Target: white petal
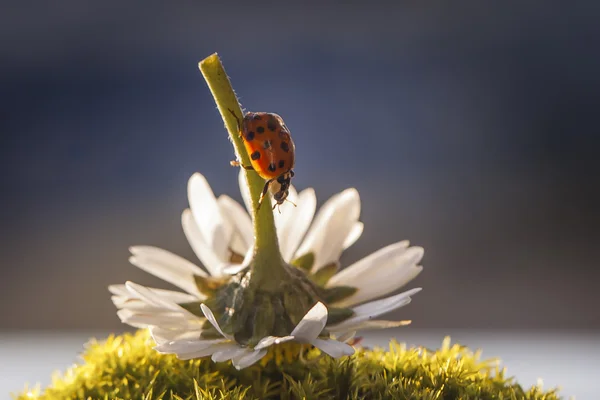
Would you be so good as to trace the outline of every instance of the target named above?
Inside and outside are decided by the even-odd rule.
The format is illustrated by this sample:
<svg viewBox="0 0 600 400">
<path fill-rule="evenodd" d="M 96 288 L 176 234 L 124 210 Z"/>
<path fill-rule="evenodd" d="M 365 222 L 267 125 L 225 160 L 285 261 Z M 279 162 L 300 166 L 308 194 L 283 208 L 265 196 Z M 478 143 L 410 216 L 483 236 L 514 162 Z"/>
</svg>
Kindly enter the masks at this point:
<svg viewBox="0 0 600 400">
<path fill-rule="evenodd" d="M 367 303 L 353 308 L 355 315 L 352 317 L 338 324 L 328 327 L 332 331 L 345 331 L 349 329 L 345 328 L 355 326 L 359 323 L 368 320 L 406 305 L 410 303 L 411 298 L 409 297 L 421 291 L 421 288 L 415 288 L 397 295 Z"/>
<path fill-rule="evenodd" d="M 249 352 L 249 350 L 238 346 L 238 347 L 220 351 L 213 353 L 211 359 L 215 362 L 221 362 L 229 360 L 233 358 L 238 358 L 244 355 Z"/>
<path fill-rule="evenodd" d="M 285 251 L 288 231 L 285 229 L 293 218 L 294 213 L 296 209 L 292 203 L 286 201 L 281 205 L 273 210 L 273 214 L 280 247 L 282 254 Z M 298 202 L 298 195 L 296 189 L 290 185 L 288 199 L 296 205 Z"/>
<path fill-rule="evenodd" d="M 191 330 L 165 329 L 161 327 L 152 326 L 154 327 L 150 327 L 150 333 L 153 339 L 157 345 L 161 345 L 165 344 L 169 342 L 178 341 L 199 341 L 202 330 L 199 326 L 199 329 Z"/>
<path fill-rule="evenodd" d="M 215 344 L 202 350 L 194 352 L 188 353 L 176 353 L 177 357 L 181 360 L 187 360 L 205 357 L 213 354 L 219 352 L 231 350 L 239 348 L 237 344 L 230 342 L 225 343 Z"/>
<path fill-rule="evenodd" d="M 254 252 L 254 245 L 248 249 L 245 255 L 244 259 L 241 264 L 231 263 L 224 264 L 222 267 L 222 275 L 235 275 L 241 271 L 249 266 L 253 258 Z"/>
<path fill-rule="evenodd" d="M 336 326 L 332 326 L 327 328 L 330 332 L 334 333 L 338 333 L 342 332 L 347 333 L 346 331 L 352 331 L 376 329 L 385 329 L 392 328 L 409 325 L 411 321 L 402 320 L 398 321 L 376 320 L 369 320 L 365 321 L 359 322 L 353 325 L 346 324 L 341 330 Z M 339 340 L 342 341 L 341 337 Z"/>
<path fill-rule="evenodd" d="M 125 285 L 129 292 L 134 296 L 148 304 L 154 307 L 181 313 L 190 316 L 196 316 L 174 302 L 165 297 L 163 297 L 150 289 L 130 281 L 127 281 Z"/>
<path fill-rule="evenodd" d="M 108 286 L 108 290 L 113 294 L 119 296 L 128 296 L 129 294 L 124 284 L 114 284 Z"/>
<path fill-rule="evenodd" d="M 347 238 L 351 232 L 360 215 L 360 200 L 358 192 L 353 188 L 346 190 L 331 197 L 321 208 L 317 214 L 313 223 L 307 234 L 305 239 L 296 254 L 300 256 L 310 252 L 315 253 L 315 263 L 313 268 L 313 272 L 330 263 L 338 261 Z"/>
<path fill-rule="evenodd" d="M 228 220 L 229 224 L 233 227 L 234 232 L 230 248 L 238 254 L 244 255 L 252 244 L 254 240 L 252 223 L 249 215 L 240 204 L 227 195 L 221 195 L 217 201 L 220 207 L 223 217 Z"/>
<path fill-rule="evenodd" d="M 197 298 L 204 298 L 204 296 L 198 289 L 195 283 L 192 272 L 182 265 L 168 264 L 161 263 L 158 259 L 145 255 L 134 255 L 129 258 L 129 262 L 137 267 L 178 287 L 193 295 Z"/>
<path fill-rule="evenodd" d="M 323 303 L 319 302 L 314 306 L 312 307 L 293 330 L 290 335 L 295 337 L 299 341 L 309 342 L 318 337 L 326 325 L 328 314 L 326 306 Z"/>
<path fill-rule="evenodd" d="M 198 301 L 198 297 L 189 294 L 176 291 L 154 288 L 147 288 L 159 296 L 177 304 L 181 304 Z"/>
<path fill-rule="evenodd" d="M 161 248 L 150 246 L 131 246 L 129 249 L 132 254 L 133 255 L 140 259 L 147 259 L 159 264 L 163 264 L 171 269 L 178 270 L 180 271 L 202 276 L 206 276 L 206 273 L 199 267 L 193 263 L 182 257 Z"/>
<path fill-rule="evenodd" d="M 267 351 L 266 348 L 262 350 L 258 350 L 248 354 L 240 358 L 233 359 L 232 361 L 235 368 L 239 370 L 243 369 L 250 366 L 258 361 L 266 355 Z"/>
<path fill-rule="evenodd" d="M 234 340 L 233 336 L 230 335 L 223 332 L 220 327 L 216 318 L 212 312 L 209 307 L 204 304 L 201 304 L 201 309 L 205 316 L 217 331 L 226 338 L 230 340 Z"/>
<path fill-rule="evenodd" d="M 213 250 L 216 254 L 223 256 L 227 255 L 229 250 L 228 248 L 233 230 L 229 222 L 222 217 L 217 201 L 211 188 L 202 174 L 194 173 L 188 182 L 188 199 L 192 213 L 204 240 Z"/>
<path fill-rule="evenodd" d="M 186 340 L 174 341 L 155 346 L 154 349 L 160 353 L 165 354 L 181 353 L 180 354 L 196 352 L 210 347 L 216 344 L 229 343 L 226 339 L 218 339 L 214 340 Z"/>
<path fill-rule="evenodd" d="M 112 296 L 111 299 L 114 305 L 119 309 L 127 309 L 132 311 L 145 313 L 154 312 L 163 312 L 164 309 L 150 305 L 143 301 L 133 297 L 129 297 L 127 298 L 119 296 Z"/>
<path fill-rule="evenodd" d="M 352 330 L 339 334 L 339 336 L 335 339 L 341 342 L 346 342 L 352 339 L 353 339 L 356 334 L 356 331 L 353 331 Z"/>
<path fill-rule="evenodd" d="M 130 321 L 131 317 L 133 314 L 131 310 L 122 309 L 124 310 L 118 310 L 117 315 L 121 322 L 140 329 L 147 328 L 149 325 L 143 322 L 140 322 Z"/>
<path fill-rule="evenodd" d="M 294 336 L 276 337 L 278 336 L 267 336 L 259 341 L 257 345 L 254 348 L 254 350 L 259 350 L 265 348 L 266 348 L 274 344 L 279 344 L 284 343 L 290 341 L 294 339 Z"/>
<path fill-rule="evenodd" d="M 315 339 L 310 343 L 332 357 L 337 358 L 344 356 L 351 355 L 355 352 L 354 348 L 348 344 L 331 339 L 327 340 L 319 339 Z"/>
<path fill-rule="evenodd" d="M 279 242 L 282 255 L 285 261 L 291 261 L 312 221 L 316 208 L 316 196 L 313 188 L 308 188 L 299 193 L 296 200 L 292 200 L 297 204 L 297 207 L 289 207 L 281 213 L 288 213 L 289 217 L 278 231 Z"/>
<path fill-rule="evenodd" d="M 192 302 L 197 301 L 199 297 L 181 292 L 169 290 L 154 288 L 147 288 L 158 295 L 171 301 L 180 304 Z M 120 285 L 110 285 L 109 290 L 113 293 L 115 293 L 115 297 L 124 302 L 135 299 L 126 287 L 124 283 Z"/>
<path fill-rule="evenodd" d="M 361 222 L 356 222 L 349 233 L 345 240 L 343 244 L 343 248 L 344 250 L 350 247 L 359 239 L 363 232 L 364 228 L 364 224 Z"/>
<path fill-rule="evenodd" d="M 159 326 L 166 329 L 188 329 L 190 325 L 191 321 L 181 313 L 169 311 L 170 312 L 137 312 L 127 309 L 123 309 L 116 312 L 122 322 L 137 327 L 142 327 Z"/>
<path fill-rule="evenodd" d="M 327 287 L 342 286 L 351 286 L 359 289 L 353 295 L 334 304 L 340 307 L 346 307 L 380 297 L 395 291 L 416 277 L 421 272 L 422 267 L 416 265 L 421 261 L 424 251 L 422 247 L 411 247 L 407 249 L 408 242 L 399 242 L 381 249 L 350 266 L 333 276 L 327 283 Z"/>
<path fill-rule="evenodd" d="M 251 197 L 248 184 L 246 178 L 245 170 L 241 167 L 238 176 L 238 181 L 240 189 L 241 194 L 245 205 L 249 215 L 253 215 L 252 210 L 252 206 Z"/>
<path fill-rule="evenodd" d="M 195 253 L 209 273 L 213 276 L 217 277 L 221 275 L 221 268 L 222 264 L 227 262 L 229 258 L 216 254 L 212 248 L 205 242 L 190 209 L 185 209 L 182 214 L 182 226 L 187 239 Z"/>
</svg>

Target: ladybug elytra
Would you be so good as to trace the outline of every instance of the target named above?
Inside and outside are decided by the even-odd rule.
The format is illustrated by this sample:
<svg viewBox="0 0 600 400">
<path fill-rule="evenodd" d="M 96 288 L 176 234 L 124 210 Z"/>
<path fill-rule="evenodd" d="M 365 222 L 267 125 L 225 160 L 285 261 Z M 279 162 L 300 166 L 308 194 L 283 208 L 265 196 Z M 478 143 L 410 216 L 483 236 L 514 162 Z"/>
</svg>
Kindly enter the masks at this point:
<svg viewBox="0 0 600 400">
<path fill-rule="evenodd" d="M 229 110 L 238 120 L 238 129 L 250 159 L 251 165 L 242 167 L 253 170 L 266 181 L 259 200 L 258 209 L 259 209 L 265 195 L 270 190 L 276 203 L 273 208 L 284 203 L 288 197 L 291 179 L 294 175 L 295 151 L 295 146 L 288 128 L 280 116 L 274 113 L 260 112 L 249 112 L 244 115 L 241 124 L 234 112 Z M 240 166 L 239 162 L 232 160 L 231 165 Z"/>
</svg>

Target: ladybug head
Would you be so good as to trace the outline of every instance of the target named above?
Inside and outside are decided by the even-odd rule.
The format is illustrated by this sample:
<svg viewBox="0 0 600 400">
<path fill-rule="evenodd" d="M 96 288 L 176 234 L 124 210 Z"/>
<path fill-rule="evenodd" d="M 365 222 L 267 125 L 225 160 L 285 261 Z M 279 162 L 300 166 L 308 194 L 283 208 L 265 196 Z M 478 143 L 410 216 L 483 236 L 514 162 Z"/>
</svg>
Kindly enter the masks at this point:
<svg viewBox="0 0 600 400">
<path fill-rule="evenodd" d="M 276 205 L 280 205 L 284 203 L 287 198 L 289 194 L 289 188 L 291 183 L 291 179 L 294 175 L 294 172 L 291 170 L 287 172 L 280 175 L 276 180 L 271 183 L 270 189 L 273 195 L 274 200 L 276 201 Z"/>
</svg>

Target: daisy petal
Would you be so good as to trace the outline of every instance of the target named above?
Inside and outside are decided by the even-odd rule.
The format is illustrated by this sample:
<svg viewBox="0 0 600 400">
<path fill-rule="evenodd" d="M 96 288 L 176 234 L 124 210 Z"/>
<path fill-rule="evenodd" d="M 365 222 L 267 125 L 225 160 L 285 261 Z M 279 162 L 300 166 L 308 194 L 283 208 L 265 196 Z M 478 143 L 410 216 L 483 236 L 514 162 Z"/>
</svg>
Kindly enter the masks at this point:
<svg viewBox="0 0 600 400">
<path fill-rule="evenodd" d="M 338 302 L 335 306 L 346 307 L 376 298 L 392 292 L 403 286 L 418 275 L 423 267 L 415 265 L 422 259 L 424 251 L 422 247 L 411 247 L 407 249 L 408 242 L 404 241 L 387 246 L 346 268 L 331 278 L 327 283 L 327 287 L 342 286 L 352 286 L 358 289 L 355 294 Z"/>
<path fill-rule="evenodd" d="M 303 243 L 296 254 L 301 255 L 311 252 L 315 253 L 315 260 L 313 272 L 330 263 L 337 261 L 343 250 L 343 245 L 351 232 L 360 215 L 360 200 L 358 192 L 353 188 L 346 190 L 331 197 L 321 208 L 317 214 L 313 223 Z"/>
<path fill-rule="evenodd" d="M 356 334 L 356 331 L 349 331 L 339 335 L 336 339 L 337 341 L 342 342 L 346 342 L 349 340 L 353 339 Z"/>
<path fill-rule="evenodd" d="M 199 341 L 202 330 L 201 328 L 194 330 L 185 331 L 169 329 L 165 329 L 160 327 L 152 326 L 154 327 L 150 327 L 150 333 L 153 339 L 157 345 L 162 345 L 174 341 Z"/>
<path fill-rule="evenodd" d="M 214 340 L 186 340 L 174 341 L 155 346 L 154 349 L 161 353 L 165 354 L 182 353 L 180 354 L 196 352 L 210 347 L 216 344 L 220 344 L 229 342 L 225 339 L 218 339 Z"/>
<path fill-rule="evenodd" d="M 181 313 L 175 312 L 152 312 L 148 313 L 144 312 L 138 312 L 127 309 L 123 309 L 116 312 L 122 322 L 132 326 L 146 328 L 144 327 L 159 326 L 168 329 L 188 329 L 190 325 L 190 321 Z"/>
<path fill-rule="evenodd" d="M 309 188 L 304 190 L 297 195 L 297 200 L 294 200 L 297 205 L 295 208 L 289 208 L 285 211 L 290 214 L 290 217 L 278 233 L 281 251 L 284 259 L 289 262 L 292 259 L 312 221 L 316 208 L 316 196 L 313 188 Z"/>
<path fill-rule="evenodd" d="M 212 355 L 211 359 L 215 362 L 222 362 L 245 355 L 250 350 L 238 346 L 237 348 L 233 348 L 216 352 Z"/>
<path fill-rule="evenodd" d="M 294 205 L 287 201 L 279 206 L 279 211 L 274 210 L 274 219 L 277 230 L 280 230 L 292 216 L 292 215 L 296 208 Z M 294 186 L 292 184 L 288 190 L 288 195 L 287 199 L 296 204 L 298 200 L 298 194 Z"/>
<path fill-rule="evenodd" d="M 186 259 L 161 248 L 150 246 L 133 246 L 129 248 L 132 255 L 142 259 L 142 258 L 150 260 L 153 262 L 167 266 L 171 269 L 202 276 L 206 276 L 205 271 Z"/>
<path fill-rule="evenodd" d="M 187 353 L 175 353 L 177 357 L 181 360 L 189 360 L 209 356 L 217 352 L 227 351 L 239 348 L 237 344 L 230 342 L 225 343 L 215 344 L 204 349 L 195 352 Z"/>
<path fill-rule="evenodd" d="M 198 300 L 198 297 L 186 293 L 175 291 L 148 287 L 147 289 L 151 290 L 155 294 L 172 302 L 179 304 L 193 302 Z M 132 300 L 136 299 L 127 288 L 125 284 L 121 285 L 112 285 L 112 290 L 116 291 L 120 294 L 112 297 L 117 297 L 124 301 Z M 108 288 L 111 290 L 111 287 Z"/>
<path fill-rule="evenodd" d="M 366 321 L 411 303 L 411 296 L 421 291 L 421 288 L 415 288 L 397 295 L 367 303 L 353 308 L 355 315 L 352 317 L 338 324 L 329 327 L 327 328 L 333 331 L 347 331 L 346 327 L 356 326 L 360 322 Z"/>
<path fill-rule="evenodd" d="M 125 285 L 129 292 L 137 298 L 154 307 L 182 313 L 187 314 L 193 315 L 188 311 L 183 308 L 176 303 L 166 298 L 159 295 L 148 288 L 130 281 L 127 281 Z"/>
<path fill-rule="evenodd" d="M 234 229 L 234 233 L 231 244 L 231 249 L 239 254 L 245 254 L 254 241 L 253 235 L 253 226 L 249 215 L 240 204 L 227 195 L 221 195 L 217 200 L 223 216 Z"/>
<path fill-rule="evenodd" d="M 183 229 L 186 237 L 195 254 L 201 261 L 204 266 L 211 275 L 217 277 L 221 275 L 221 265 L 227 261 L 227 258 L 217 255 L 209 245 L 204 240 L 190 209 L 187 209 L 183 211 L 181 220 Z"/>
<path fill-rule="evenodd" d="M 243 369 L 250 366 L 258 361 L 266 355 L 267 351 L 266 349 L 254 351 L 240 358 L 233 359 L 232 361 L 235 368 L 239 370 Z"/>
<path fill-rule="evenodd" d="M 220 327 L 216 318 L 212 312 L 209 307 L 202 303 L 201 305 L 201 309 L 205 316 L 217 331 L 226 338 L 230 340 L 234 340 L 233 336 L 229 335 L 222 331 Z"/>
<path fill-rule="evenodd" d="M 359 322 L 353 325 L 345 325 L 342 330 L 338 330 L 337 326 L 332 326 L 327 328 L 330 332 L 335 333 L 350 331 L 366 330 L 375 329 L 385 329 L 392 328 L 409 325 L 411 321 L 402 320 L 400 321 L 376 320 L 368 320 L 366 321 Z M 341 337 L 339 340 L 342 341 Z"/>
<path fill-rule="evenodd" d="M 348 355 L 352 355 L 355 351 L 353 347 L 345 343 L 335 340 L 331 339 L 327 340 L 319 339 L 315 339 L 310 343 L 332 357 L 337 358 Z"/>
<path fill-rule="evenodd" d="M 297 207 L 289 202 L 285 202 L 279 206 L 279 210 L 274 210 L 273 215 L 282 256 L 286 259 L 284 254 L 287 249 L 287 244 L 289 232 L 293 229 L 295 211 Z M 295 204 L 298 204 L 298 195 L 296 190 L 292 184 L 289 189 L 288 199 Z"/>
<path fill-rule="evenodd" d="M 324 328 L 327 320 L 328 314 L 326 306 L 323 303 L 319 302 L 314 306 L 312 307 L 293 330 L 290 335 L 295 337 L 299 341 L 311 342 L 312 340 L 317 338 Z"/>
<path fill-rule="evenodd" d="M 244 203 L 249 215 L 252 215 L 252 206 L 251 197 L 248 184 L 246 178 L 245 171 L 241 167 L 238 176 L 238 181 L 241 193 Z"/>
<path fill-rule="evenodd" d="M 129 296 L 129 293 L 126 288 L 124 284 L 116 284 L 112 285 L 109 285 L 108 288 L 109 292 L 115 295 L 120 296 Z"/>
<path fill-rule="evenodd" d="M 294 339 L 294 336 L 276 337 L 278 336 L 267 336 L 259 341 L 257 345 L 254 348 L 254 350 L 260 350 L 264 348 L 266 348 L 274 344 L 280 344 Z"/>
<path fill-rule="evenodd" d="M 161 264 L 150 258 L 144 257 L 132 256 L 128 259 L 130 263 L 147 272 L 182 289 L 198 298 L 204 298 L 204 296 L 198 289 L 194 281 L 193 274 L 190 272 L 180 268 L 175 268 L 171 265 Z"/>
<path fill-rule="evenodd" d="M 345 250 L 350 247 L 359 239 L 363 232 L 364 228 L 364 224 L 361 222 L 356 222 L 350 231 L 343 244 L 343 249 Z"/>
<path fill-rule="evenodd" d="M 217 201 L 211 188 L 203 175 L 196 173 L 188 180 L 188 199 L 192 213 L 204 240 L 214 251 L 218 255 L 225 256 L 228 252 L 228 248 L 233 230 L 231 225 L 222 216 Z"/>
</svg>

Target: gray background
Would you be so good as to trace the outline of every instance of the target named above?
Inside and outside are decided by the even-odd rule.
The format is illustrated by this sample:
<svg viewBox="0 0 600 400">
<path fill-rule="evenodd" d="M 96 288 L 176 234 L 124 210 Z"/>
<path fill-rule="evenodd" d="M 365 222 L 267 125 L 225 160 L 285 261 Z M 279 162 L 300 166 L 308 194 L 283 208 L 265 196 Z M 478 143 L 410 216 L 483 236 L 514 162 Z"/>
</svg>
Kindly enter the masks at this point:
<svg viewBox="0 0 600 400">
<path fill-rule="evenodd" d="M 319 203 L 350 185 L 360 190 L 365 231 L 360 241 L 342 256 L 346 265 L 393 241 L 407 239 L 425 247 L 424 271 L 413 284 L 425 288 L 398 316 L 414 320 L 414 329 L 593 330 L 600 329 L 597 244 L 600 238 L 598 138 L 600 7 L 594 2 L 500 2 L 485 6 L 477 2 L 362 3 L 320 6 L 207 5 L 200 2 L 101 2 L 3 3 L 0 15 L 0 133 L 1 200 L 0 209 L 0 330 L 122 330 L 105 286 L 130 280 L 149 285 L 165 285 L 127 263 L 129 244 L 154 244 L 195 260 L 179 225 L 181 210 L 187 206 L 186 183 L 193 171 L 203 172 L 217 194 L 226 193 L 239 200 L 236 170 L 227 165 L 233 153 L 209 92 L 195 64 L 216 50 L 220 54 L 245 108 L 281 113 L 292 132 L 297 147 L 296 187 L 315 187 Z"/>
</svg>

